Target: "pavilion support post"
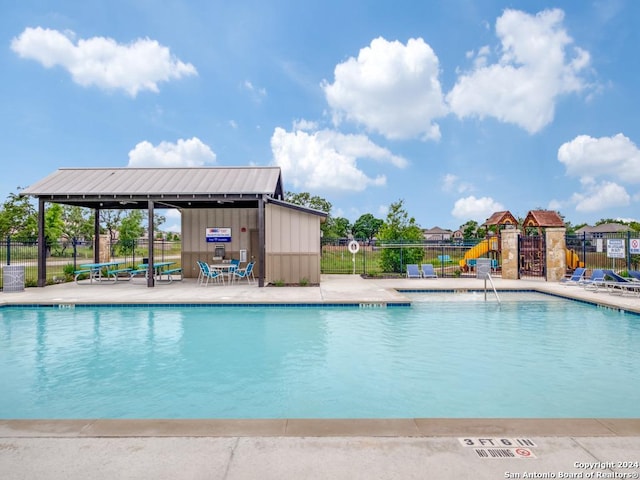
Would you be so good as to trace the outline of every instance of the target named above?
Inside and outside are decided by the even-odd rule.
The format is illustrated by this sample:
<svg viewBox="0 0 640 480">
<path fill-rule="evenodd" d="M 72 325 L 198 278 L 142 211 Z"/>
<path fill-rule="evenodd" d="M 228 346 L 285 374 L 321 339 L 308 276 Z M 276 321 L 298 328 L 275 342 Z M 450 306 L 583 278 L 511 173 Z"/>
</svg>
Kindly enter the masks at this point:
<svg viewBox="0 0 640 480">
<path fill-rule="evenodd" d="M 100 263 L 100 247 L 101 249 L 100 242 L 100 208 L 94 208 L 94 242 L 93 263 Z"/>
<path fill-rule="evenodd" d="M 266 273 L 265 268 L 266 262 L 265 255 L 266 257 L 265 240 L 265 204 L 264 197 L 260 196 L 258 203 L 258 227 L 259 245 L 258 264 L 259 268 L 258 287 L 264 287 L 265 283 L 265 275 Z"/>
<path fill-rule="evenodd" d="M 150 200 L 148 202 L 148 256 L 147 279 L 147 287 L 154 287 L 155 283 L 154 256 L 154 201 Z"/>
<path fill-rule="evenodd" d="M 45 201 L 41 198 L 39 198 L 38 219 L 38 274 L 37 283 L 38 287 L 42 287 L 46 286 L 46 267 L 47 249 L 45 231 Z"/>
</svg>

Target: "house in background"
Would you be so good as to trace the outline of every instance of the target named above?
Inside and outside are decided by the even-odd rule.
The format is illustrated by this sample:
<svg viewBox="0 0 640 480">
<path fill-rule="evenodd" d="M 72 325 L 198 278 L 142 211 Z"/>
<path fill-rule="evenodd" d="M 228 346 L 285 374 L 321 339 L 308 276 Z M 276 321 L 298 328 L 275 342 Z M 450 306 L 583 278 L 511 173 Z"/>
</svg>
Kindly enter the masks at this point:
<svg viewBox="0 0 640 480">
<path fill-rule="evenodd" d="M 437 226 L 430 229 L 422 229 L 423 234 L 423 238 L 427 241 L 447 241 L 451 239 L 453 231 L 449 230 L 443 229 Z"/>
<path fill-rule="evenodd" d="M 601 237 L 605 234 L 626 232 L 633 230 L 627 225 L 616 223 L 606 223 L 595 226 L 585 226 L 578 229 L 574 232 L 578 235 L 583 235 L 590 236 L 593 238 L 597 238 Z"/>
</svg>

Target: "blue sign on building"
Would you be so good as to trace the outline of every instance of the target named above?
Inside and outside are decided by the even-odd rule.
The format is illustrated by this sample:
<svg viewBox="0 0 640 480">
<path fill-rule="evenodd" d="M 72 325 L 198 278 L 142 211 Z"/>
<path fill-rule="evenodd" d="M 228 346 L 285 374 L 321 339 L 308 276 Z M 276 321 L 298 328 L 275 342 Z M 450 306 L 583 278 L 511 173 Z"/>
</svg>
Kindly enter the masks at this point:
<svg viewBox="0 0 640 480">
<path fill-rule="evenodd" d="M 223 242 L 231 242 L 231 228 L 212 227 L 210 228 L 206 228 L 206 242 L 222 243 Z"/>
</svg>

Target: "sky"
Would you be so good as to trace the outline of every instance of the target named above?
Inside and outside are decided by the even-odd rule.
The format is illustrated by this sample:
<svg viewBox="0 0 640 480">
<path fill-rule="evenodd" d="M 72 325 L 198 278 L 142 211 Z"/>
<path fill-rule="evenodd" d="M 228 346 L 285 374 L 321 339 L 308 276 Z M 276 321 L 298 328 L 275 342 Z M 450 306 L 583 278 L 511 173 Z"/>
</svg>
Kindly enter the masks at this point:
<svg viewBox="0 0 640 480">
<path fill-rule="evenodd" d="M 94 1 L 0 0 L 0 142 L 1 148 L 0 201 L 62 167 L 217 166 L 281 166 L 284 190 L 316 194 L 332 203 L 332 216 L 355 220 L 366 212 L 384 220 L 390 204 L 400 201 L 421 227 L 456 229 L 470 219 L 482 223 L 495 211 L 508 210 L 518 218 L 533 209 L 555 209 L 573 224 L 593 224 L 602 218 L 640 219 L 640 95 L 639 88 L 640 2 L 633 0 L 545 0 L 321 1 L 116 0 Z M 167 211 L 166 230 L 177 230 L 180 216 Z"/>
</svg>

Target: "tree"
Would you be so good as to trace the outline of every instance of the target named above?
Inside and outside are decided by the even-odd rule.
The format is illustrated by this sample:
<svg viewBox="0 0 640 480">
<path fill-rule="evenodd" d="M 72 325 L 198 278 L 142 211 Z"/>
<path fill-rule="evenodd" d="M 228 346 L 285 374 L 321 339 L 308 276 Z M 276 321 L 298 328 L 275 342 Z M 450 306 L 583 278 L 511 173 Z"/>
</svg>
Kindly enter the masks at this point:
<svg viewBox="0 0 640 480">
<path fill-rule="evenodd" d="M 474 220 L 469 220 L 464 224 L 459 227 L 463 233 L 463 240 L 469 240 L 477 238 L 477 235 L 479 228 L 478 222 Z"/>
<path fill-rule="evenodd" d="M 323 238 L 346 238 L 351 232 L 351 225 L 348 219 L 341 217 L 335 218 L 329 218 L 326 223 L 327 223 L 326 228 L 323 232 Z"/>
<path fill-rule="evenodd" d="M 383 220 L 375 218 L 372 214 L 368 213 L 360 216 L 354 223 L 352 227 L 352 232 L 354 237 L 360 239 L 367 239 L 370 243 L 384 224 Z"/>
<path fill-rule="evenodd" d="M 120 222 L 118 248 L 118 253 L 122 255 L 127 255 L 133 253 L 137 240 L 144 234 L 144 227 L 142 226 L 143 216 L 142 212 L 139 210 L 128 210 Z"/>
<path fill-rule="evenodd" d="M 313 196 L 307 192 L 294 193 L 292 192 L 285 192 L 285 199 L 287 202 L 306 207 L 322 211 L 330 215 L 332 204 L 323 198 L 318 196 Z"/>
<path fill-rule="evenodd" d="M 61 250 L 55 247 L 59 247 L 63 234 L 64 227 L 63 214 L 63 210 L 61 205 L 57 203 L 53 203 L 45 210 L 45 224 L 44 228 L 47 253 L 53 250 L 55 253 L 60 254 Z"/>
<path fill-rule="evenodd" d="M 388 244 L 421 244 L 423 240 L 423 235 L 421 229 L 413 217 L 410 217 L 404 208 L 404 201 L 400 200 L 391 204 L 389 210 L 386 220 L 379 232 L 378 239 L 382 242 Z M 382 250 L 381 257 L 381 265 L 384 271 L 393 272 L 403 272 L 406 264 L 418 263 L 422 260 L 424 253 L 422 247 L 408 247 L 404 246 L 396 247 L 391 246 Z"/>
<path fill-rule="evenodd" d="M 5 238 L 11 235 L 15 240 L 22 241 L 33 241 L 37 236 L 37 212 L 31 203 L 29 198 L 15 193 L 11 193 L 0 209 L 0 238 Z"/>
</svg>

